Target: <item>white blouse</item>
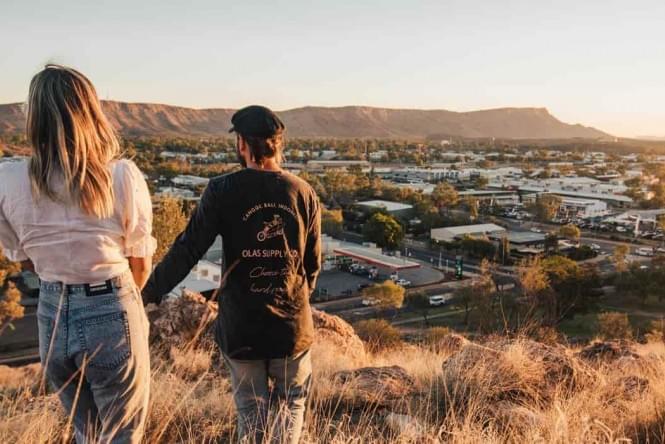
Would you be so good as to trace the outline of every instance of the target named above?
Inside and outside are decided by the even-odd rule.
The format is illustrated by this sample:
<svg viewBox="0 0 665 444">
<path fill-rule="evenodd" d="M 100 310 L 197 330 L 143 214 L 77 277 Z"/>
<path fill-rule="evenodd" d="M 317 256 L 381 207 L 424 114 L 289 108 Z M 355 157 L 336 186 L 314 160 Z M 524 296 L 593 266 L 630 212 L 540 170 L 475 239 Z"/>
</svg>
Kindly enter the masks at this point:
<svg viewBox="0 0 665 444">
<path fill-rule="evenodd" d="M 63 204 L 42 196 L 37 202 L 33 199 L 28 172 L 28 161 L 0 163 L 0 247 L 9 259 L 15 261 L 31 260 L 41 280 L 69 284 L 97 283 L 119 275 L 129 269 L 127 257 L 147 257 L 152 255 L 156 248 L 156 241 L 152 236 L 152 207 L 149 191 L 143 175 L 131 160 L 119 160 L 111 163 L 113 186 L 115 197 L 114 212 L 111 217 L 102 219 L 86 214 L 77 206 Z"/>
</svg>

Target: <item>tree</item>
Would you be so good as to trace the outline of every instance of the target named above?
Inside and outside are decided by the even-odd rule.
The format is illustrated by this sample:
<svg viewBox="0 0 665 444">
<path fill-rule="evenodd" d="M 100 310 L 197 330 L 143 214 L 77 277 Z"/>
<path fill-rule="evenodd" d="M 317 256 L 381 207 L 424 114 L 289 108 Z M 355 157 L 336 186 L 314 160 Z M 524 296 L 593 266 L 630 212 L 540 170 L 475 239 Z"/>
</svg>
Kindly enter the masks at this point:
<svg viewBox="0 0 665 444">
<path fill-rule="evenodd" d="M 9 261 L 0 249 L 0 294 L 2 297 L 0 300 L 0 334 L 6 328 L 11 326 L 11 321 L 22 318 L 24 314 L 24 308 L 21 304 L 21 293 L 6 279 L 9 275 L 20 271 L 19 264 Z"/>
<path fill-rule="evenodd" d="M 506 266 L 506 261 L 510 259 L 510 255 L 511 247 L 510 242 L 507 236 L 503 236 L 500 241 L 498 251 L 498 255 L 501 259 L 501 264 Z"/>
<path fill-rule="evenodd" d="M 412 308 L 421 312 L 425 325 L 429 327 L 428 315 L 431 308 L 429 297 L 425 293 L 421 292 L 417 292 L 408 297 L 408 307 Z"/>
<path fill-rule="evenodd" d="M 398 248 L 404 236 L 404 230 L 400 223 L 393 217 L 387 214 L 379 212 L 373 214 L 363 227 L 363 234 L 366 239 L 371 242 L 375 242 L 378 246 L 394 250 Z"/>
<path fill-rule="evenodd" d="M 547 275 L 552 291 L 547 293 L 550 297 L 544 298 L 541 306 L 547 323 L 551 325 L 557 324 L 567 317 L 577 312 L 584 312 L 591 308 L 601 293 L 600 288 L 601 284 L 597 269 L 594 265 L 581 266 L 573 260 L 559 255 L 555 255 L 542 260 L 542 266 Z"/>
<path fill-rule="evenodd" d="M 556 234 L 548 233 L 550 234 L 547 234 L 545 239 L 544 246 L 545 253 L 556 252 L 558 251 L 558 238 Z"/>
<path fill-rule="evenodd" d="M 494 300 L 497 292 L 492 273 L 493 264 L 488 259 L 482 259 L 480 266 L 480 271 L 479 275 L 474 281 L 472 285 L 473 290 L 474 316 L 477 327 L 482 333 L 487 333 L 493 330 L 498 319 L 494 310 Z"/>
<path fill-rule="evenodd" d="M 321 228 L 323 233 L 333 236 L 337 236 L 341 234 L 343 230 L 343 217 L 342 210 L 332 210 L 322 209 Z"/>
<path fill-rule="evenodd" d="M 557 214 L 561 206 L 562 201 L 561 198 L 555 195 L 547 194 L 537 196 L 529 208 L 537 220 L 543 222 L 550 222 Z"/>
<path fill-rule="evenodd" d="M 396 284 L 391 280 L 387 280 L 382 283 L 372 285 L 363 289 L 361 294 L 363 298 L 376 301 L 377 307 L 387 309 L 398 309 L 402 307 L 404 301 L 405 293 L 404 287 Z"/>
<path fill-rule="evenodd" d="M 450 210 L 450 209 L 458 205 L 459 201 L 459 195 L 456 189 L 451 185 L 445 182 L 438 183 L 431 194 L 432 200 L 435 206 L 441 211 L 445 209 L 447 214 Z"/>
<path fill-rule="evenodd" d="M 464 203 L 469 212 L 469 217 L 473 222 L 478 218 L 479 214 L 479 201 L 475 197 L 469 196 L 464 199 Z"/>
<path fill-rule="evenodd" d="M 613 253 L 611 258 L 617 272 L 621 273 L 627 271 L 627 256 L 630 250 L 627 245 L 622 244 L 616 246 Z"/>
<path fill-rule="evenodd" d="M 170 247 L 179 234 L 184 230 L 187 224 L 187 218 L 183 210 L 182 203 L 180 199 L 169 197 L 163 197 L 159 202 L 154 212 L 153 225 L 153 235 L 157 240 L 157 248 L 153 258 L 154 262 L 159 262 L 168 251 Z"/>
<path fill-rule="evenodd" d="M 633 335 L 632 328 L 626 313 L 612 312 L 608 312 L 606 313 L 600 313 L 597 315 L 598 331 L 599 336 L 604 339 L 631 339 Z"/>
<path fill-rule="evenodd" d="M 580 229 L 576 225 L 570 224 L 562 226 L 559 230 L 559 234 L 563 237 L 575 241 L 579 241 L 581 234 Z"/>
</svg>

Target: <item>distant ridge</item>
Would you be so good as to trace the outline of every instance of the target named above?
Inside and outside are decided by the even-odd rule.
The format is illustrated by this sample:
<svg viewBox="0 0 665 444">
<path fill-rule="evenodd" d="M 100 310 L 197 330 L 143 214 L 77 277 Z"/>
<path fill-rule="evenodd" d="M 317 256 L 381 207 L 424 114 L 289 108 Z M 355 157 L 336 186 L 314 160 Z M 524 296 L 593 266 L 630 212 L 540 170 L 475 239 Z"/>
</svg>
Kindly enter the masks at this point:
<svg viewBox="0 0 665 444">
<path fill-rule="evenodd" d="M 555 139 L 578 138 L 594 139 L 611 137 L 602 131 L 577 124 L 568 124 L 560 121 L 543 108 L 504 108 L 466 112 L 456 112 L 444 110 L 394 109 L 360 106 L 329 107 L 310 106 L 277 112 L 286 124 L 289 137 L 333 138 L 384 138 L 407 139 L 434 139 L 450 137 L 479 138 L 492 137 L 510 139 Z M 225 108 L 207 109 L 197 109 L 159 104 L 131 103 L 112 101 L 103 101 L 103 108 L 115 127 L 125 136 L 226 136 L 234 110 Z M 24 117 L 20 104 L 0 104 L 0 133 L 13 134 L 23 131 Z"/>
</svg>

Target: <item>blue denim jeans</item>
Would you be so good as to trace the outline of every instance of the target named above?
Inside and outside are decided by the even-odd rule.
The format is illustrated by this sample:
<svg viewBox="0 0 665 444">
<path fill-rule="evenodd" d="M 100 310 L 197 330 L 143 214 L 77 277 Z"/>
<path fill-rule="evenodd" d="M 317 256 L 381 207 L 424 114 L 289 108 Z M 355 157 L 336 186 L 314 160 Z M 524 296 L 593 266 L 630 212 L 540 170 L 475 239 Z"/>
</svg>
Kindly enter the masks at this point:
<svg viewBox="0 0 665 444">
<path fill-rule="evenodd" d="M 230 371 L 233 394 L 238 416 L 238 438 L 241 443 L 260 444 L 264 442 L 298 444 L 302 430 L 307 400 L 311 384 L 312 371 L 310 350 L 295 356 L 281 359 L 257 360 L 236 360 L 223 355 Z M 273 384 L 271 393 L 269 386 L 270 380 Z"/>
<path fill-rule="evenodd" d="M 149 326 L 139 291 L 130 272 L 112 279 L 110 286 L 94 292 L 94 296 L 87 295 L 85 285 L 64 285 L 58 282 L 41 282 L 37 314 L 39 331 L 40 356 L 47 380 L 57 392 L 67 414 L 72 414 L 76 440 L 80 444 L 90 442 L 113 443 L 137 443 L 141 441 L 148 406 L 150 375 L 148 340 Z"/>
</svg>

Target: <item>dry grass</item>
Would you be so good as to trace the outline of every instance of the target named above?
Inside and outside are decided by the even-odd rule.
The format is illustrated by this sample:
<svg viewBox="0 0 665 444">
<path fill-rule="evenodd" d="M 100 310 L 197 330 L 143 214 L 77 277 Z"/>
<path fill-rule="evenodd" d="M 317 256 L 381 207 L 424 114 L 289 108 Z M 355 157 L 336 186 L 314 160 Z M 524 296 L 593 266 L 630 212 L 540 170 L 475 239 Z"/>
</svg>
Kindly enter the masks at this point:
<svg viewBox="0 0 665 444">
<path fill-rule="evenodd" d="M 447 352 L 425 346 L 406 345 L 367 356 L 363 362 L 347 363 L 344 351 L 334 347 L 318 346 L 314 348 L 315 383 L 303 438 L 304 442 L 320 443 L 439 442 L 460 443 L 663 443 L 665 426 L 665 347 L 661 342 L 634 346 L 639 358 L 622 358 L 609 362 L 584 362 L 575 355 L 575 350 L 546 346 L 528 341 L 494 341 L 490 343 L 466 345 L 460 352 Z M 170 359 L 154 362 L 151 407 L 146 433 L 146 442 L 230 442 L 235 429 L 233 403 L 228 380 L 209 352 L 193 350 L 188 352 L 172 351 Z M 66 418 L 53 394 L 39 395 L 34 371 L 3 369 L 0 375 L 0 442 L 60 442 Z M 413 382 L 413 394 L 384 402 L 362 404 L 354 390 L 354 383 L 334 378 L 337 372 L 363 366 L 402 366 Z"/>
</svg>

